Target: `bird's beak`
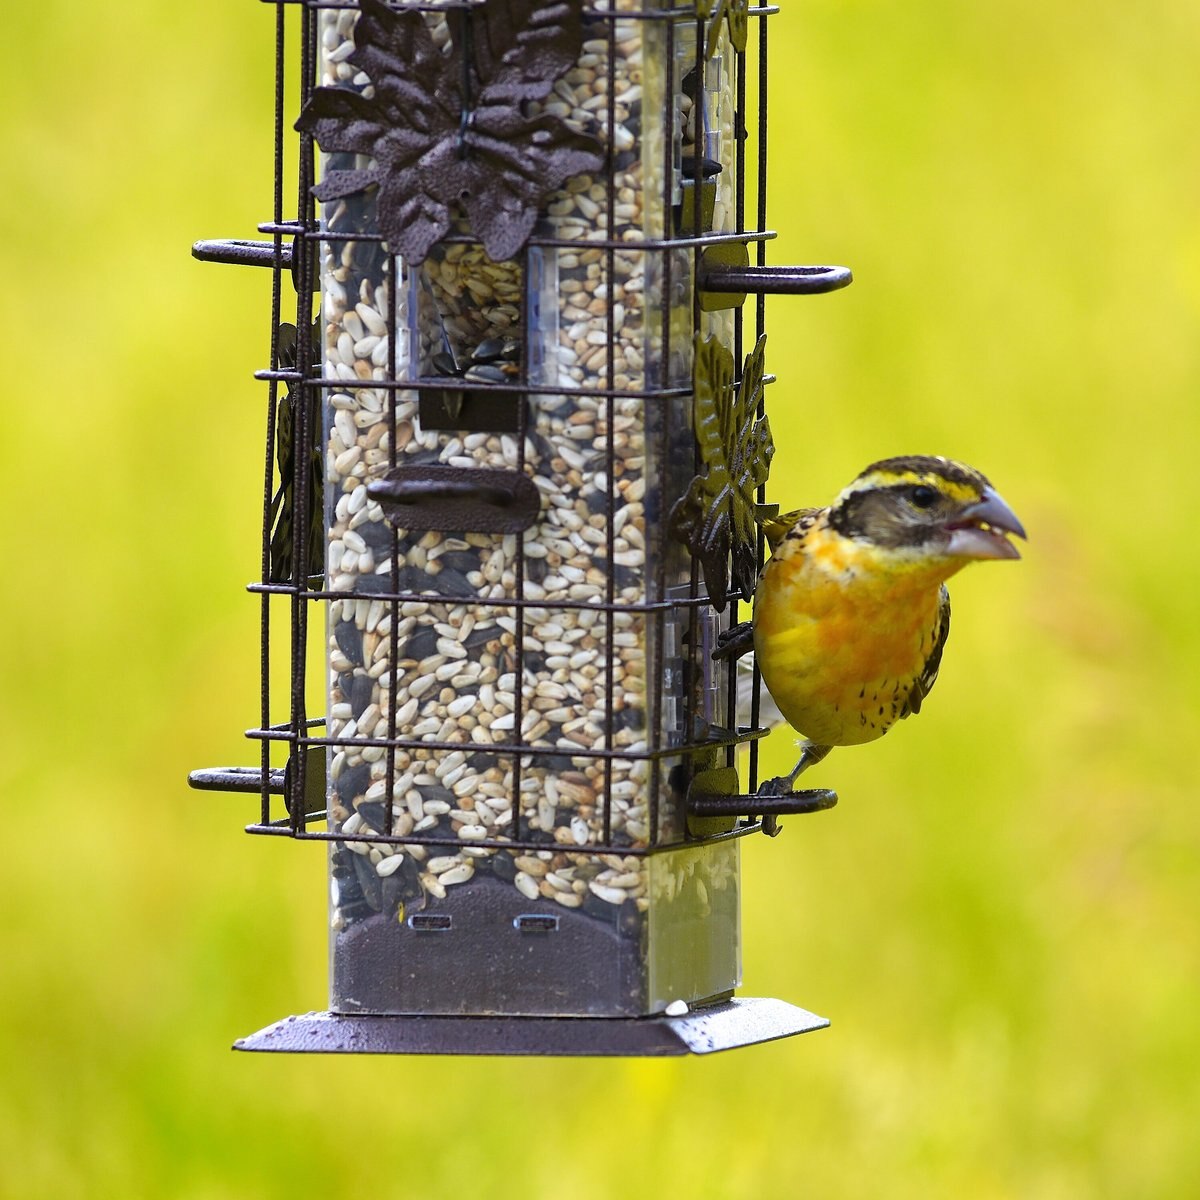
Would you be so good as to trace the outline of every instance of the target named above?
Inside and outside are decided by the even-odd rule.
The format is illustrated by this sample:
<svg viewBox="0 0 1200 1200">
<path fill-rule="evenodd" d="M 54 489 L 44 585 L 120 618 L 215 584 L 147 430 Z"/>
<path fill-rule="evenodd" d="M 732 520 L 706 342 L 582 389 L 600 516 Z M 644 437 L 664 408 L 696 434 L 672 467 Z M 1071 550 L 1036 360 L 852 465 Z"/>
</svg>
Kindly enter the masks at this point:
<svg viewBox="0 0 1200 1200">
<path fill-rule="evenodd" d="M 993 489 L 987 487 L 979 501 L 966 508 L 948 524 L 950 539 L 945 552 L 949 556 L 971 559 L 1019 559 L 1018 549 L 1006 538 L 1009 533 L 1024 539 L 1028 538 L 1023 525 L 1009 506 Z"/>
</svg>

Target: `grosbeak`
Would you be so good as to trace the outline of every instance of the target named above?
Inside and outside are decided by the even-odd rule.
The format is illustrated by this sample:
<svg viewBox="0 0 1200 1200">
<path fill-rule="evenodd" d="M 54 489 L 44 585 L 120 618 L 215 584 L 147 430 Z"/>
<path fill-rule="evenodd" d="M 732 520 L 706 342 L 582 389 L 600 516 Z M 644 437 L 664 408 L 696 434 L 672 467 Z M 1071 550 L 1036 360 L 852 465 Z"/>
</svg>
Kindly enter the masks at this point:
<svg viewBox="0 0 1200 1200">
<path fill-rule="evenodd" d="M 936 680 L 950 626 L 950 603 L 945 581 L 972 561 L 1021 557 L 1006 535 L 1027 536 L 1020 521 L 978 470 L 942 457 L 908 456 L 885 459 L 869 466 L 825 508 L 796 510 L 766 522 L 765 530 L 772 552 L 756 587 L 751 628 L 740 627 L 725 638 L 726 656 L 752 646 L 763 681 L 784 720 L 804 736 L 799 761 L 789 774 L 764 782 L 759 792 L 777 795 L 791 793 L 798 775 L 838 746 L 859 745 L 882 737 L 897 721 L 918 712 Z"/>
</svg>

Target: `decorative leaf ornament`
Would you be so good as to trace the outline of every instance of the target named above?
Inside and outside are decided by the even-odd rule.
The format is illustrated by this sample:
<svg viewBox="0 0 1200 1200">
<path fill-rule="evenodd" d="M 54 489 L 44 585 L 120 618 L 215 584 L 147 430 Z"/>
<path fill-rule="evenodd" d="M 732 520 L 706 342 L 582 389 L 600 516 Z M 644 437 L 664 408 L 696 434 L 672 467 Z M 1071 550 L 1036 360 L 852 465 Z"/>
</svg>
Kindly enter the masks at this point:
<svg viewBox="0 0 1200 1200">
<path fill-rule="evenodd" d="M 453 38 L 446 53 L 436 46 L 423 12 L 416 8 L 390 9 L 382 0 L 361 0 L 361 14 L 354 28 L 355 48 L 346 61 L 370 77 L 373 97 L 341 87 L 315 88 L 295 127 L 313 135 L 324 151 L 360 154 L 375 160 L 363 169 L 329 170 L 313 194 L 325 202 L 377 187 L 378 225 L 391 250 L 415 265 L 423 261 L 432 245 L 449 231 L 460 204 L 489 256 L 499 262 L 516 256 L 531 232 L 543 197 L 573 175 L 599 170 L 606 158 L 598 142 L 569 128 L 560 116 L 526 116 L 525 104 L 548 97 L 556 80 L 575 64 L 582 47 L 581 6 L 573 0 L 496 0 L 446 12 Z"/>
<path fill-rule="evenodd" d="M 319 445 L 319 397 L 316 391 L 289 385 L 278 401 L 275 426 L 276 460 L 280 483 L 269 508 L 272 528 L 269 551 L 269 582 L 290 583 L 297 579 L 293 561 L 297 463 L 308 459 L 308 484 L 309 518 L 307 561 L 299 577 L 320 576 L 324 569 L 325 538 L 323 534 L 321 497 L 324 481 L 323 458 Z M 293 324 L 283 323 L 277 329 L 277 362 L 281 369 L 295 368 L 299 362 L 297 329 Z M 321 368 L 321 321 L 314 322 L 309 349 L 314 358 L 310 373 L 319 376 Z M 307 399 L 307 451 L 296 443 L 297 407 Z"/>
<path fill-rule="evenodd" d="M 732 580 L 746 598 L 753 594 L 756 579 L 756 489 L 767 480 L 774 447 L 767 418 L 756 419 L 762 391 L 766 335 L 760 337 L 751 355 L 746 359 L 739 387 L 734 388 L 734 357 L 719 341 L 696 336 L 694 364 L 694 428 L 705 470 L 693 479 L 685 496 L 672 507 L 668 531 L 687 546 L 700 563 L 709 597 L 718 610 L 725 609 L 732 560 Z"/>
<path fill-rule="evenodd" d="M 705 48 L 705 57 L 710 59 L 716 50 L 720 23 L 723 17 L 727 20 L 731 43 L 739 53 L 745 52 L 748 40 L 748 22 L 749 0 L 696 0 L 697 15 L 706 21 L 711 20 L 707 28 Z"/>
</svg>

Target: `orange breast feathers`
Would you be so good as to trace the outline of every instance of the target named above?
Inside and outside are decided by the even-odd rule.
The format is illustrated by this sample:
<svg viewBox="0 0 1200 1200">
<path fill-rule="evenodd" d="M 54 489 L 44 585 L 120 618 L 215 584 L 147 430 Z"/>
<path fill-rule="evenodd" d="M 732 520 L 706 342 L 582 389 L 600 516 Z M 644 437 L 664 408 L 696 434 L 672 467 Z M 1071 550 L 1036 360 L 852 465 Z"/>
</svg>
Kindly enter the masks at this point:
<svg viewBox="0 0 1200 1200">
<path fill-rule="evenodd" d="M 755 651 L 764 682 L 789 725 L 814 743 L 833 746 L 860 744 L 880 738 L 899 717 L 912 686 L 933 649 L 942 573 L 917 559 L 880 561 L 871 547 L 843 539 L 818 526 L 802 537 L 784 540 L 766 566 L 755 595 L 754 618 Z"/>
</svg>

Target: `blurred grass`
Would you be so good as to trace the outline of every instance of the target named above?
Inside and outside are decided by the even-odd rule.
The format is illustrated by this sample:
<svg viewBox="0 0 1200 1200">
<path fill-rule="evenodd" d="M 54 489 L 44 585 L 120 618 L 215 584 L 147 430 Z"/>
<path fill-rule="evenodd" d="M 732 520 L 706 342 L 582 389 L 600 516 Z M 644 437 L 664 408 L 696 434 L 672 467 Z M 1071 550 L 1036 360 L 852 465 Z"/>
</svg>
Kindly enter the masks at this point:
<svg viewBox="0 0 1200 1200">
<path fill-rule="evenodd" d="M 8 903 L 0 920 L 3 989 L 0 1196 L 233 1198 L 377 1192 L 404 1194 L 906 1197 L 1191 1197 L 1200 1169 L 1196 773 L 1198 337 L 1200 295 L 1200 170 L 1194 144 L 1200 11 L 1184 0 L 993 4 L 790 3 L 772 25 L 772 261 L 847 261 L 857 283 L 835 298 L 772 301 L 769 323 L 779 501 L 821 502 L 871 459 L 894 452 L 946 452 L 984 468 L 1032 530 L 1022 565 L 975 568 L 957 581 L 954 639 L 927 715 L 878 745 L 830 757 L 818 774 L 842 793 L 839 809 L 745 848 L 745 994 L 781 995 L 834 1018 L 832 1030 L 787 1043 L 686 1063 L 264 1058 L 229 1054 L 228 1042 L 280 1015 L 325 1003 L 324 884 L 320 849 L 241 837 L 244 803 L 186 792 L 187 768 L 251 758 L 238 730 L 256 719 L 256 604 L 240 588 L 255 573 L 263 396 L 249 376 L 267 358 L 267 279 L 189 259 L 195 238 L 248 235 L 270 212 L 271 11 L 240 0 L 173 6 L 130 0 L 116 8 L 53 0 L 10 49 L 0 90 L 9 274 L 8 434 L 0 446 L 8 492 L 3 709 Z M 781 734 L 769 746 L 767 768 L 783 767 L 792 749 Z"/>
</svg>

